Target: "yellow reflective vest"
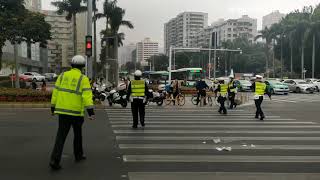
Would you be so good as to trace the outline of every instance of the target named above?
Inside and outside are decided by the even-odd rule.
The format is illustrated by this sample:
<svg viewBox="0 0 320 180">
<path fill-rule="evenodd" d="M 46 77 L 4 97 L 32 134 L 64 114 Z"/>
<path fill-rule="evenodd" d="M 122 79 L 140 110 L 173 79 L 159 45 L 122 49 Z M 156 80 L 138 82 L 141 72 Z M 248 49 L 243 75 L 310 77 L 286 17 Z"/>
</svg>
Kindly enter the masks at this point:
<svg viewBox="0 0 320 180">
<path fill-rule="evenodd" d="M 255 82 L 255 95 L 259 96 L 263 96 L 265 93 L 266 88 L 266 84 L 261 82 Z"/>
<path fill-rule="evenodd" d="M 131 96 L 134 97 L 144 97 L 145 95 L 145 81 L 143 80 L 132 80 L 131 83 L 131 92 L 132 90 Z"/>
<path fill-rule="evenodd" d="M 83 75 L 79 69 L 74 68 L 69 71 L 62 73 L 58 78 L 55 85 L 52 96 L 51 100 L 51 104 L 55 109 L 55 114 L 61 114 L 75 116 L 84 116 L 84 108 L 93 108 L 92 92 L 89 80 L 87 76 Z"/>
<path fill-rule="evenodd" d="M 220 94 L 221 96 L 225 96 L 227 94 L 228 86 L 227 84 L 221 84 L 220 87 Z"/>
<path fill-rule="evenodd" d="M 234 81 L 230 81 L 232 82 L 229 82 L 229 91 L 234 93 L 238 92 L 237 91 L 236 87 L 234 87 Z"/>
</svg>

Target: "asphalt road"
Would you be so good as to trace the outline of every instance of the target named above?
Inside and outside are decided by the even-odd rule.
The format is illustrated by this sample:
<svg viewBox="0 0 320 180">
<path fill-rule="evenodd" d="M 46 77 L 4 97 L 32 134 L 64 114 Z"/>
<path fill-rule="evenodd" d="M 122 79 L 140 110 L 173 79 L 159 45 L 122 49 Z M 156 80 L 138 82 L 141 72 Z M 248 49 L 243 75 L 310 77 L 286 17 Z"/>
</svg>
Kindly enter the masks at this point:
<svg viewBox="0 0 320 180">
<path fill-rule="evenodd" d="M 72 152 L 72 132 L 70 132 L 69 137 L 66 143 L 62 162 L 63 170 L 53 173 L 48 166 L 49 158 L 53 145 L 57 127 L 57 118 L 50 116 L 49 109 L 0 109 L 0 179 L 11 180 L 75 179 L 80 180 L 121 180 L 125 179 L 136 180 L 201 180 L 262 179 L 320 179 L 320 131 L 319 108 L 320 98 L 319 94 L 309 95 L 292 94 L 288 96 L 274 96 L 272 101 L 266 99 L 263 106 L 267 119 L 263 122 L 253 119 L 254 105 L 248 105 L 229 112 L 229 116 L 220 116 L 216 111 L 216 107 L 196 107 L 189 104 L 184 107 L 158 107 L 154 105 L 147 107 L 147 120 L 145 129 L 131 130 L 130 108 L 124 109 L 117 106 L 106 110 L 97 111 L 97 121 L 86 121 L 83 129 L 85 152 L 88 158 L 85 162 L 78 164 L 74 162 Z M 217 148 L 232 147 L 232 151 L 218 151 Z M 212 140 L 222 140 L 218 144 Z"/>
</svg>

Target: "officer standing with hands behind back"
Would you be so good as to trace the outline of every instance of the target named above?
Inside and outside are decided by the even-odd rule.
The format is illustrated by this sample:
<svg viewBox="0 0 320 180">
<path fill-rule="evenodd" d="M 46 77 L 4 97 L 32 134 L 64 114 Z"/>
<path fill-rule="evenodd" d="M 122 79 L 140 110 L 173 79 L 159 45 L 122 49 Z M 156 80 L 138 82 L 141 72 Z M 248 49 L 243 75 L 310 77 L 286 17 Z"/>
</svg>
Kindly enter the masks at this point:
<svg viewBox="0 0 320 180">
<path fill-rule="evenodd" d="M 143 128 L 145 125 L 145 106 L 146 98 L 148 91 L 147 83 L 143 80 L 141 79 L 142 73 L 140 70 L 136 70 L 134 74 L 134 80 L 131 81 L 128 87 L 127 101 L 128 99 L 128 102 L 130 97 L 131 103 L 131 107 L 133 118 L 133 124 L 132 128 L 135 129 L 138 127 L 138 118 L 140 115 L 140 123 Z"/>
<path fill-rule="evenodd" d="M 236 108 L 237 104 L 235 102 L 235 98 L 237 91 L 237 86 L 234 80 L 234 76 L 232 75 L 229 76 L 230 80 L 228 84 L 228 93 L 230 102 L 230 106 L 229 108 L 231 109 Z"/>
<path fill-rule="evenodd" d="M 265 82 L 262 82 L 262 79 L 263 77 L 259 75 L 256 75 L 256 80 L 252 85 L 253 92 L 255 93 L 254 98 L 256 109 L 256 113 L 255 118 L 258 119 L 260 115 L 260 120 L 264 120 L 265 116 L 262 110 L 261 105 L 263 101 L 264 97 L 264 94 L 268 94 L 268 95 L 271 100 L 271 94 L 268 90 L 268 88 Z"/>
<path fill-rule="evenodd" d="M 59 126 L 56 138 L 55 145 L 51 157 L 50 166 L 53 170 L 57 170 L 61 169 L 60 163 L 64 145 L 66 138 L 72 125 L 74 134 L 74 139 L 73 143 L 74 149 L 74 154 L 76 162 L 79 162 L 86 159 L 83 152 L 82 139 L 82 124 L 84 123 L 84 119 L 85 109 L 87 110 L 90 121 L 95 119 L 94 113 L 92 96 L 92 92 L 88 76 L 83 75 L 81 71 L 85 67 L 86 61 L 83 56 L 78 55 L 73 57 L 71 63 L 72 69 L 68 71 L 61 74 L 58 78 L 56 82 L 55 87 L 53 91 L 51 102 L 51 109 L 52 115 L 57 114 L 59 115 Z"/>
</svg>

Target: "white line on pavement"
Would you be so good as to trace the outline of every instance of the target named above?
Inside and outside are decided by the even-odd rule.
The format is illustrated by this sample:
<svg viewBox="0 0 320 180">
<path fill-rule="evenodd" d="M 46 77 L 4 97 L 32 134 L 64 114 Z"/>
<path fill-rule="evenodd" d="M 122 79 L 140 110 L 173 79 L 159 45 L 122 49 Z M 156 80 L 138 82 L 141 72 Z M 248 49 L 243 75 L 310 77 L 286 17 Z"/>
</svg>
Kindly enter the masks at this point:
<svg viewBox="0 0 320 180">
<path fill-rule="evenodd" d="M 217 156 L 207 155 L 190 155 L 184 154 L 186 155 L 124 155 L 123 158 L 124 162 L 201 162 L 208 163 L 231 162 L 251 162 L 255 163 L 270 162 L 292 162 L 309 163 L 314 162 L 319 163 L 320 161 L 320 156 L 249 156 L 227 155 L 221 155 Z"/>
<path fill-rule="evenodd" d="M 116 134 L 215 134 L 219 133 L 226 134 L 272 134 L 320 134 L 320 131 L 284 131 L 280 130 L 274 131 L 266 131 L 256 130 L 258 131 L 250 130 L 172 130 L 145 130 L 141 129 L 143 130 L 114 130 L 112 131 Z"/>
</svg>

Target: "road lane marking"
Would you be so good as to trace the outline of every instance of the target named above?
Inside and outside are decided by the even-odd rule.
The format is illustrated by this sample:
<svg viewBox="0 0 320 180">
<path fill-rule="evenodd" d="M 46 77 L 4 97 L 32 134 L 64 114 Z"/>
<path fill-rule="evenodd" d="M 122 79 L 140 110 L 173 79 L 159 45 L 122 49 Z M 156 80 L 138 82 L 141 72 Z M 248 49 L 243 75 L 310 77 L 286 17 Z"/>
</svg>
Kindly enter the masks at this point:
<svg viewBox="0 0 320 180">
<path fill-rule="evenodd" d="M 258 125 L 195 125 L 191 124 L 177 125 L 172 125 L 174 124 L 168 125 L 157 125 L 151 124 L 147 126 L 149 127 L 147 128 L 177 128 L 181 129 L 188 128 L 209 128 L 216 129 L 220 128 L 225 129 L 231 128 L 235 129 L 238 128 L 242 129 L 244 128 L 253 129 L 251 128 L 262 129 L 268 128 L 277 129 L 287 129 L 294 128 L 313 129 L 318 129 L 320 128 L 319 124 L 318 126 L 314 125 L 298 125 L 300 126 L 294 125 L 266 125 L 262 124 Z M 124 128 L 128 127 L 126 124 L 122 125 L 112 125 L 113 128 Z"/>
<path fill-rule="evenodd" d="M 319 141 L 320 137 L 269 137 L 222 137 L 194 136 L 116 136 L 117 141 L 132 140 L 138 140 L 163 141 L 198 141 L 196 140 L 203 141 L 214 141 L 212 140 L 218 138 L 224 141 L 271 141 L 269 140 L 276 141 Z"/>
<path fill-rule="evenodd" d="M 252 121 L 230 121 L 226 122 L 220 121 L 213 122 L 215 121 L 188 121 L 190 122 L 184 121 L 165 121 L 167 122 L 159 121 L 148 121 L 147 124 L 155 125 L 164 124 L 179 124 L 183 125 L 190 124 L 196 125 L 201 124 L 239 124 L 258 125 L 262 124 L 273 125 L 271 124 L 276 125 L 295 124 L 317 124 L 313 122 L 294 122 L 288 121 L 278 122 L 270 121 L 264 122 L 254 121 L 250 120 Z M 127 124 L 133 122 L 130 120 L 128 121 L 110 121 L 111 124 L 116 125 Z"/>
<path fill-rule="evenodd" d="M 141 129 L 143 130 L 137 129 L 139 130 L 114 130 L 112 131 L 116 134 L 215 134 L 219 133 L 226 134 L 236 134 L 234 133 L 241 134 L 288 134 L 320 134 L 320 131 L 280 131 L 282 130 L 276 131 L 266 131 L 242 130 L 238 130 L 234 131 L 230 130 L 187 130 L 189 129 L 183 130 L 147 130 Z"/>
<path fill-rule="evenodd" d="M 320 156 L 250 156 L 228 155 L 221 155 L 217 156 L 209 155 L 189 155 L 185 154 L 183 155 L 124 155 L 123 158 L 124 162 L 188 162 L 192 163 L 193 162 L 214 163 L 225 162 L 242 162 L 240 163 L 249 162 L 253 163 L 272 162 L 287 162 L 294 163 L 292 162 L 301 163 L 319 163 L 320 161 Z"/>
<path fill-rule="evenodd" d="M 209 149 L 215 150 L 215 149 L 223 146 L 226 147 L 232 147 L 233 150 L 249 150 L 247 149 L 256 150 L 320 150 L 320 145 L 274 145 L 270 144 L 266 145 L 254 145 L 254 148 L 249 145 L 243 146 L 244 145 L 234 144 L 119 144 L 119 148 L 122 149 L 152 149 L 173 150 L 211 150 Z"/>
</svg>

